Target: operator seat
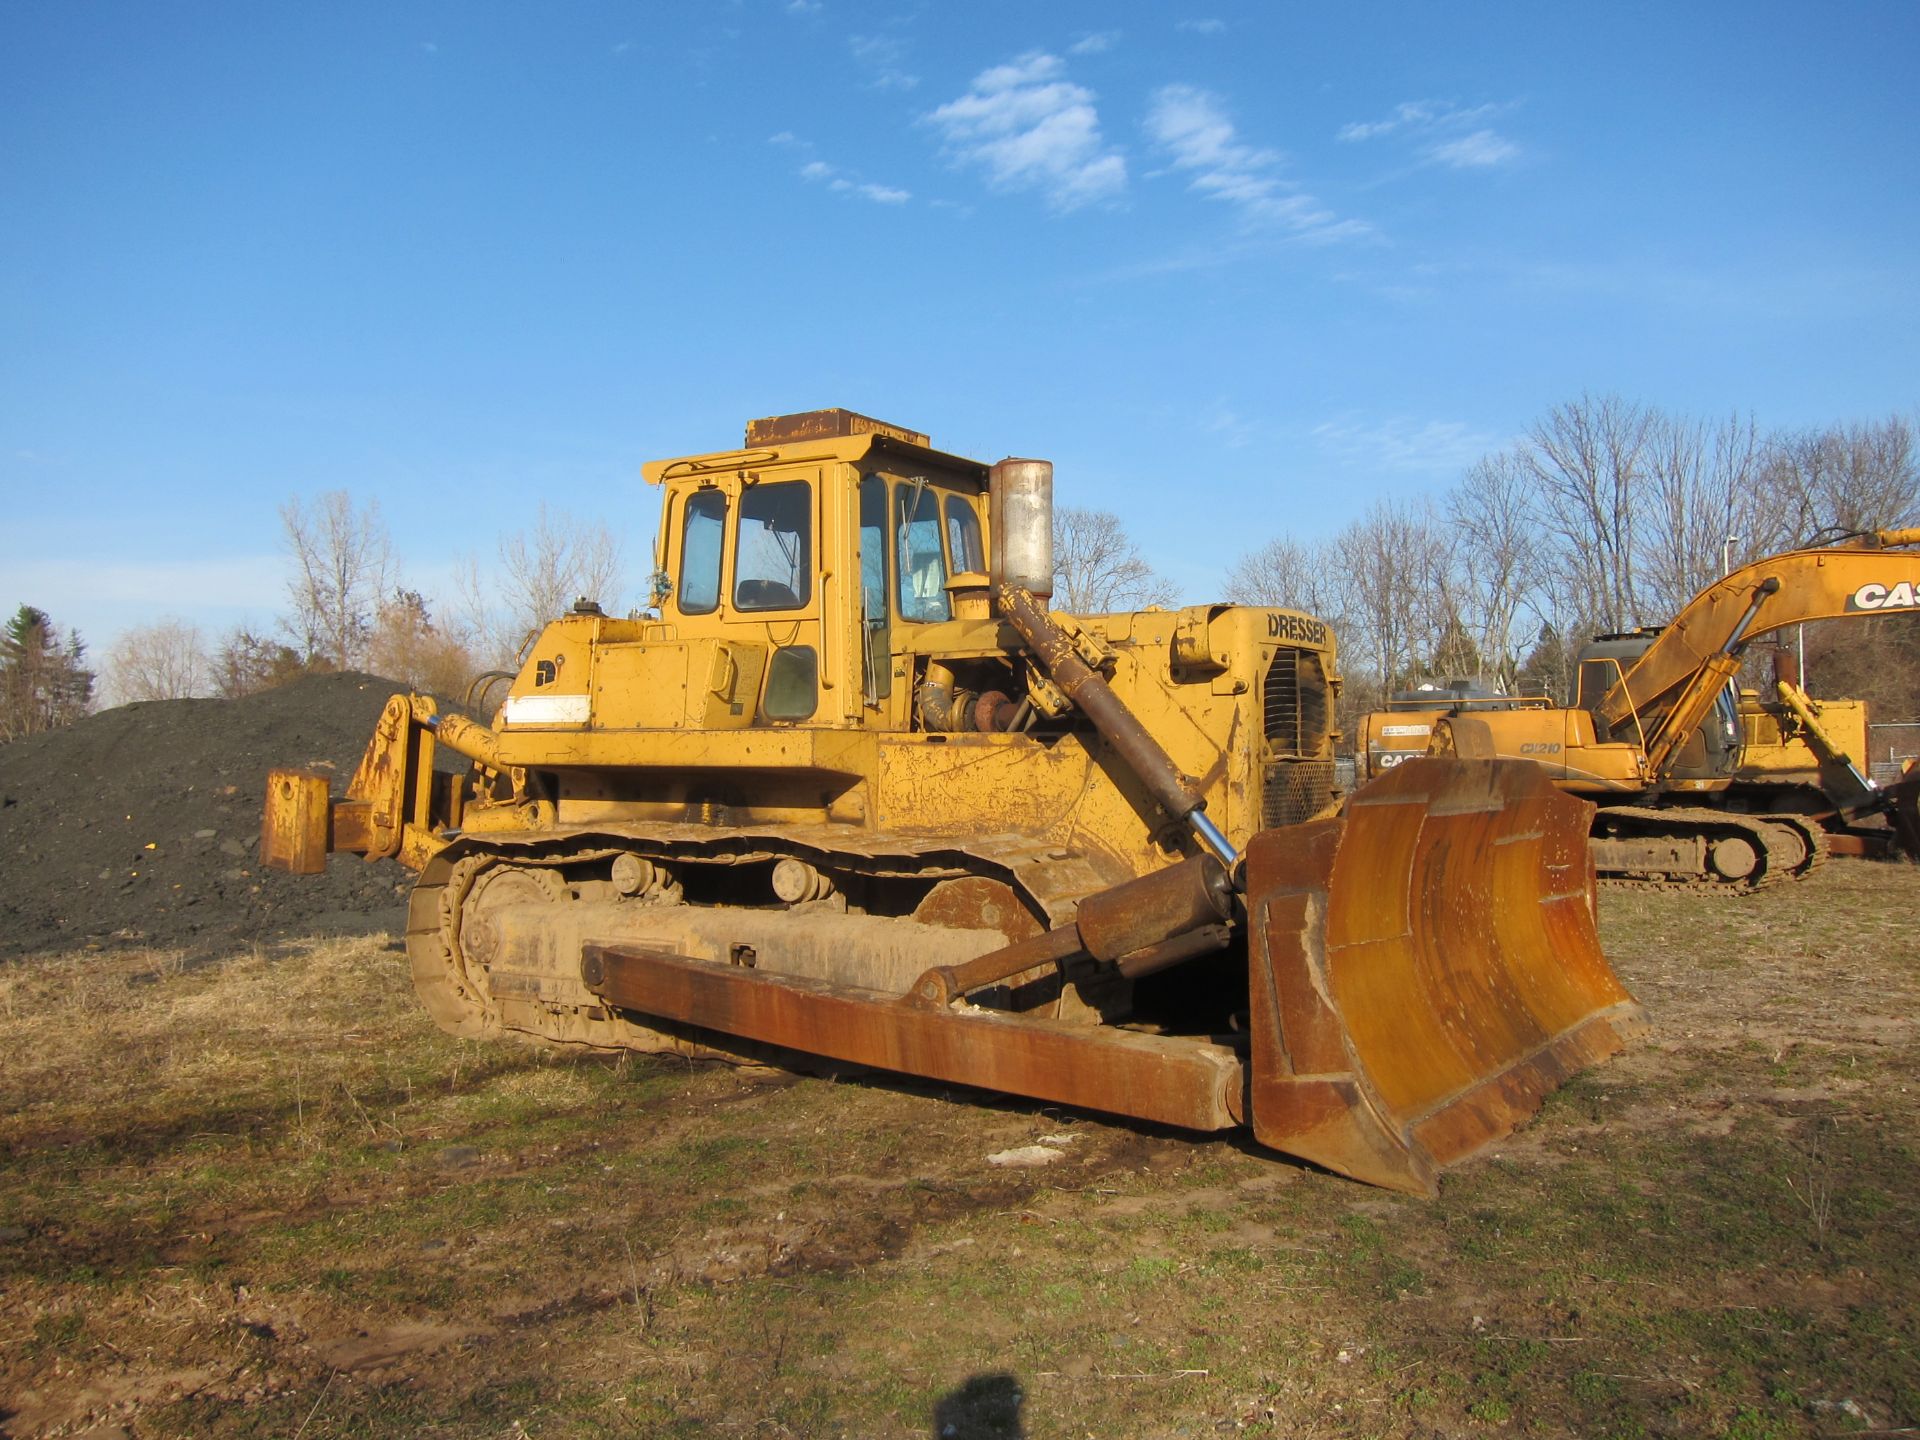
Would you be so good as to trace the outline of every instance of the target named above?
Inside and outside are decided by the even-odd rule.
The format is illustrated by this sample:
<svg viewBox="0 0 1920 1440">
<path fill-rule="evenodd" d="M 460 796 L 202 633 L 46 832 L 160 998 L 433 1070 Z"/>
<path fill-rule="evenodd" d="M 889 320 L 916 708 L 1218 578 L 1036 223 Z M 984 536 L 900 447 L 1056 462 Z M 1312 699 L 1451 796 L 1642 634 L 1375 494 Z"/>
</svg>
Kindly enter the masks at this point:
<svg viewBox="0 0 1920 1440">
<path fill-rule="evenodd" d="M 735 593 L 735 609 L 756 611 L 798 608 L 801 602 L 790 587 L 777 581 L 758 579 L 746 579 L 738 582 Z"/>
</svg>

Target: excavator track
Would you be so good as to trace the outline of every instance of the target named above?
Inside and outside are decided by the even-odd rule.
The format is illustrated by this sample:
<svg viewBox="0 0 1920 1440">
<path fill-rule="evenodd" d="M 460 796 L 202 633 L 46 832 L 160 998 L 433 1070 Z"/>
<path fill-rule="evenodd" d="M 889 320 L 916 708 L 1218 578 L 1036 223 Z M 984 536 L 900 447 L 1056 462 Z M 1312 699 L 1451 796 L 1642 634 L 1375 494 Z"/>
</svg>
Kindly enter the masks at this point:
<svg viewBox="0 0 1920 1440">
<path fill-rule="evenodd" d="M 1786 831 L 1792 844 L 1799 847 L 1798 859 L 1794 859 L 1790 849 L 1783 853 L 1782 879 L 1800 879 L 1824 865 L 1830 855 L 1829 834 L 1818 816 L 1793 812 L 1774 812 L 1755 817 L 1778 830 Z"/>
<path fill-rule="evenodd" d="M 1824 830 L 1811 817 L 1789 814 L 1751 815 L 1706 808 L 1662 808 L 1609 805 L 1596 814 L 1590 841 L 1599 881 L 1608 887 L 1746 894 L 1804 876 L 1825 862 L 1829 848 Z"/>
</svg>

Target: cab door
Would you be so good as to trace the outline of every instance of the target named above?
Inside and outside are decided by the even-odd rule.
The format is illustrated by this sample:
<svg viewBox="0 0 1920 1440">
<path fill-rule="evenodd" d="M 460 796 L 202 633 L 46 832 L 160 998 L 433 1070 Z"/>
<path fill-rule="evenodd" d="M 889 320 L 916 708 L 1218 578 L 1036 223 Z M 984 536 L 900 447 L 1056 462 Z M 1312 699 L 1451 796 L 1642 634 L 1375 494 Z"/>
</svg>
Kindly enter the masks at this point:
<svg viewBox="0 0 1920 1440">
<path fill-rule="evenodd" d="M 721 607 L 729 632 L 757 639 L 767 647 L 764 674 L 753 724 L 838 723 L 837 678 L 830 667 L 841 657 L 822 651 L 828 631 L 821 619 L 834 600 L 835 565 L 822 537 L 829 535 L 822 473 L 817 468 L 785 469 L 746 479 L 738 494 Z"/>
</svg>

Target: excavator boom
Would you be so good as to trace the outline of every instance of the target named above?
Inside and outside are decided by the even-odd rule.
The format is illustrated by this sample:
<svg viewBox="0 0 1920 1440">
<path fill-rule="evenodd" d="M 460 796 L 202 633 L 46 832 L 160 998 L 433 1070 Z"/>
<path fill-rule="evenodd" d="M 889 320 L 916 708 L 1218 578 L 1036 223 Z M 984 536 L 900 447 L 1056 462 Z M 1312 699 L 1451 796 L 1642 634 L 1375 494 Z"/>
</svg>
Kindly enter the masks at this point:
<svg viewBox="0 0 1920 1440">
<path fill-rule="evenodd" d="M 1740 647 L 1788 625 L 1824 619 L 1914 612 L 1919 605 L 1920 561 L 1906 548 L 1920 544 L 1920 528 L 1874 532 L 1872 544 L 1787 551 L 1737 568 L 1696 595 L 1601 699 L 1595 718 L 1609 733 L 1623 734 L 1636 727 L 1645 735 L 1650 757 L 1660 746 L 1662 761 L 1697 726 L 1732 671 L 1726 662 Z"/>
</svg>

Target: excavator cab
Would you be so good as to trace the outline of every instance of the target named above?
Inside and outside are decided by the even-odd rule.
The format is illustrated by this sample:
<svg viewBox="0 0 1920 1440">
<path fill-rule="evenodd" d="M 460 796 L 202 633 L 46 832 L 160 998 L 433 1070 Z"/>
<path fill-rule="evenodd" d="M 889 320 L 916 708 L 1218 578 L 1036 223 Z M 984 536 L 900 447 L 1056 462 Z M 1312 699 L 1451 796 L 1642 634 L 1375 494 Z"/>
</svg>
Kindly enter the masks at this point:
<svg viewBox="0 0 1920 1440">
<path fill-rule="evenodd" d="M 1729 679 L 1713 698 L 1707 712 L 1689 736 L 1676 748 L 1666 776 L 1674 790 L 1721 790 L 1739 768 L 1743 750 L 1743 727 L 1739 710 L 1737 679 Z M 1599 635 L 1582 647 L 1577 658 L 1575 707 L 1598 716 L 1603 698 L 1658 639 L 1660 627 L 1646 627 L 1630 632 Z M 1629 740 L 1642 749 L 1645 743 L 1630 719 L 1631 734 L 1613 735 L 1615 740 Z"/>
</svg>

